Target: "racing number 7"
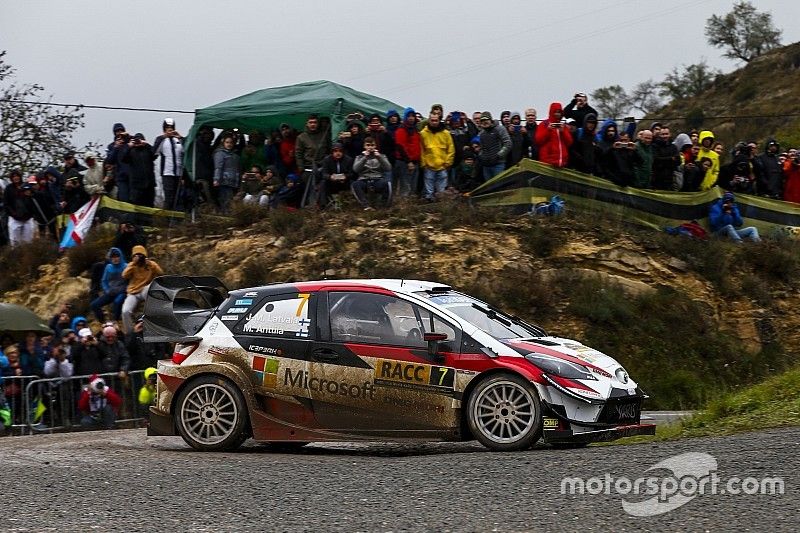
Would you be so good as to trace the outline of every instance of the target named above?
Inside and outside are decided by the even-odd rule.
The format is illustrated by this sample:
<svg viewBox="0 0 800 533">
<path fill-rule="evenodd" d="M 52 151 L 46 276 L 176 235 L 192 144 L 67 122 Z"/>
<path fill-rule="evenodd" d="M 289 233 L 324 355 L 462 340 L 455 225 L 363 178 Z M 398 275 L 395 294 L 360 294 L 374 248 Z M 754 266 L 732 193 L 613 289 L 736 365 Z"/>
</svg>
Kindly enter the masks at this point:
<svg viewBox="0 0 800 533">
<path fill-rule="evenodd" d="M 440 371 L 439 385 L 442 386 L 444 382 L 444 379 L 450 369 L 442 367 L 438 367 L 439 373 Z"/>
<path fill-rule="evenodd" d="M 302 293 L 297 295 L 300 300 L 300 303 L 297 310 L 296 315 L 298 317 L 302 316 L 302 312 L 303 308 L 307 303 L 310 296 L 310 294 L 306 293 Z"/>
</svg>

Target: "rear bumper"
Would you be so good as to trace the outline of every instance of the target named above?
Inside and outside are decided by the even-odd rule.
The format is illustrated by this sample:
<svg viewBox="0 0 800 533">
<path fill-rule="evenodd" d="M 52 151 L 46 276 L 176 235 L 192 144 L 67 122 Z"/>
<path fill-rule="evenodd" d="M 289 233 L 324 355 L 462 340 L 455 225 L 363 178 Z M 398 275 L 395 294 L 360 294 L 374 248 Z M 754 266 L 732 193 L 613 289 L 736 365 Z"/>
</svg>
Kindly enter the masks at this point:
<svg viewBox="0 0 800 533">
<path fill-rule="evenodd" d="M 586 443 L 611 441 L 622 438 L 640 435 L 655 435 L 656 424 L 634 424 L 577 433 L 570 430 L 564 431 L 552 430 L 543 432 L 544 441 L 547 443 Z"/>
<path fill-rule="evenodd" d="M 173 417 L 156 409 L 155 407 L 150 406 L 149 423 L 147 430 L 147 436 L 172 436 L 176 435 L 175 427 Z"/>
</svg>

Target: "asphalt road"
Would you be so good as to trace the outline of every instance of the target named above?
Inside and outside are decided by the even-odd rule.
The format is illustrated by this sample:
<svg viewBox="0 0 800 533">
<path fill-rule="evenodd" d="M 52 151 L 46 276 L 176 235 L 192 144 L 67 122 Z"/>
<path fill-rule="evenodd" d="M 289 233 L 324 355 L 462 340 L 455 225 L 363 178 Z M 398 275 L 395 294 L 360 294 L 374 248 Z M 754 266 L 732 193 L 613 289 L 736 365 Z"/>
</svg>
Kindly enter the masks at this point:
<svg viewBox="0 0 800 533">
<path fill-rule="evenodd" d="M 564 450 L 542 447 L 519 453 L 489 453 L 475 443 L 371 444 L 313 444 L 297 453 L 276 453 L 250 442 L 238 453 L 217 454 L 192 452 L 177 438 L 148 438 L 142 430 L 0 438 L 0 530 L 5 531 L 365 531 L 703 531 L 797 531 L 800 523 L 800 427 L 726 437 L 683 440 L 679 442 Z M 786 492 L 781 495 L 699 495 L 676 510 L 641 519 L 624 512 L 621 501 L 637 499 L 619 495 L 563 495 L 560 490 L 563 477 L 640 478 L 654 464 L 686 451 L 711 454 L 718 462 L 719 478 L 781 476 Z"/>
</svg>

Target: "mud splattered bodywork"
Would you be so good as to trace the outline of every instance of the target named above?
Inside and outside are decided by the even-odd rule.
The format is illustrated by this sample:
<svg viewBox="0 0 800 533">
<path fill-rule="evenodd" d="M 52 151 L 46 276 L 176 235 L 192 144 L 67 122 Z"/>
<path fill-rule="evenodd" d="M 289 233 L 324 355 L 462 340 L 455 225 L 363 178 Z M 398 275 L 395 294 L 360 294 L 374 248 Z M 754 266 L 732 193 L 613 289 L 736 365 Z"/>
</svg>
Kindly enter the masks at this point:
<svg viewBox="0 0 800 533">
<path fill-rule="evenodd" d="M 639 415 L 643 393 L 615 360 L 572 340 L 556 338 L 466 295 L 434 283 L 402 280 L 351 280 L 295 283 L 237 290 L 217 298 L 208 277 L 201 284 L 175 275 L 157 279 L 147 298 L 145 329 L 149 339 L 176 341 L 173 359 L 158 362 L 157 401 L 151 410 L 150 434 L 180 434 L 198 449 L 216 449 L 202 444 L 240 441 L 228 433 L 242 429 L 259 441 L 312 441 L 370 439 L 425 439 L 458 440 L 476 437 L 489 446 L 496 438 L 499 450 L 524 433 L 529 438 L 557 442 L 586 442 L 652 432 L 652 426 L 640 424 Z M 180 300 L 180 311 L 174 311 L 175 301 Z"/>
</svg>

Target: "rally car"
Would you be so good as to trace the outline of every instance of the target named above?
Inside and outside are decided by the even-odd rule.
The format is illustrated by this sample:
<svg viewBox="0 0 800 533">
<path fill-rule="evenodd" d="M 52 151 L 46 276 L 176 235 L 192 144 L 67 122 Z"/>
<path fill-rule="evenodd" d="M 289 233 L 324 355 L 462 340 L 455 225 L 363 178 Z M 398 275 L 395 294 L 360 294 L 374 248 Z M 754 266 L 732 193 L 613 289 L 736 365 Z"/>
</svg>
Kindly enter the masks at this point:
<svg viewBox="0 0 800 533">
<path fill-rule="evenodd" d="M 432 282 L 408 280 L 329 280 L 279 284 L 229 291 L 213 277 L 162 276 L 151 283 L 145 303 L 144 326 L 145 342 L 176 342 L 172 359 L 159 361 L 155 406 L 151 407 L 148 435 L 180 435 L 192 448 L 209 451 L 234 449 L 251 436 L 257 441 L 298 447 L 313 441 L 430 439 L 451 441 L 476 439 L 491 450 L 511 451 L 529 448 L 538 441 L 569 446 L 655 432 L 655 425 L 640 423 L 641 403 L 646 396 L 616 360 L 577 341 L 548 335 L 544 330 L 448 286 Z"/>
</svg>

